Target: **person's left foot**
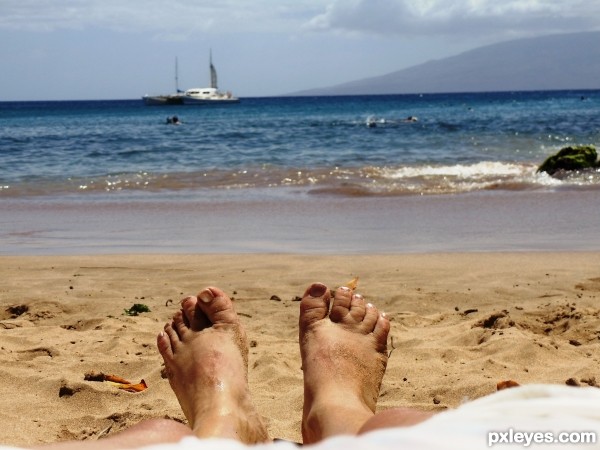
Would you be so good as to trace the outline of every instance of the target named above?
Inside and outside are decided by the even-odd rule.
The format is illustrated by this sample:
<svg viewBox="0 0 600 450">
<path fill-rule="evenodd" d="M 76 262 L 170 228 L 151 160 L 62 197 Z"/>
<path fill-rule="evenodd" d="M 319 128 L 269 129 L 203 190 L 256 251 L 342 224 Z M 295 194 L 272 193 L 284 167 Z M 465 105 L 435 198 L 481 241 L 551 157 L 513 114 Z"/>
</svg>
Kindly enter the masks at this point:
<svg viewBox="0 0 600 450">
<path fill-rule="evenodd" d="M 182 301 L 182 310 L 176 313 L 171 323 L 167 323 L 157 339 L 158 348 L 164 360 L 170 384 L 195 435 L 199 437 L 219 437 L 236 439 L 247 444 L 268 441 L 268 433 L 250 398 L 247 380 L 248 348 L 246 334 L 228 296 L 218 288 L 210 287 L 202 291 L 195 297 L 188 297 Z"/>
</svg>

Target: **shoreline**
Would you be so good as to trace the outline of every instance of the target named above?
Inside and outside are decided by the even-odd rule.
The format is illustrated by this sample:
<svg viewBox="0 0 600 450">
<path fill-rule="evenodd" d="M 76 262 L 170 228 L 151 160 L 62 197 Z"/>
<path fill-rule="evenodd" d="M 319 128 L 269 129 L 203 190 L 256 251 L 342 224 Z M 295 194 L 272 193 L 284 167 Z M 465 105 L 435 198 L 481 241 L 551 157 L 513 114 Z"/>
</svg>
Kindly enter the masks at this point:
<svg viewBox="0 0 600 450">
<path fill-rule="evenodd" d="M 497 253 L 316 255 L 298 254 L 189 254 L 61 256 L 0 256 L 0 341 L 0 392 L 5 406 L 0 412 L 0 440 L 3 444 L 30 445 L 70 439 L 92 439 L 115 432 L 141 420 L 162 417 L 184 420 L 167 380 L 161 377 L 162 362 L 155 346 L 156 335 L 179 307 L 179 300 L 209 285 L 217 285 L 231 295 L 252 344 L 249 357 L 249 382 L 254 401 L 272 436 L 299 442 L 303 386 L 297 334 L 298 306 L 296 299 L 312 281 L 320 281 L 332 288 L 360 276 L 358 290 L 391 318 L 392 330 L 388 344 L 391 355 L 378 404 L 380 410 L 401 405 L 437 412 L 494 392 L 497 382 L 512 379 L 522 384 L 547 383 L 564 385 L 569 380 L 584 387 L 594 383 L 600 356 L 600 252 Z M 150 388 L 140 394 L 120 391 L 104 383 L 84 381 L 84 374 L 92 370 L 118 375 L 136 382 L 143 378 Z M 151 311 L 134 317 L 122 314 L 135 303 L 147 304 Z"/>
<path fill-rule="evenodd" d="M 476 252 L 532 251 L 599 251 L 600 245 L 597 235 L 600 198 L 595 191 L 559 191 L 552 192 L 509 192 L 487 191 L 468 194 L 437 196 L 357 197 L 314 196 L 303 194 L 257 198 L 221 195 L 217 197 L 153 195 L 140 200 L 118 197 L 53 199 L 44 197 L 33 199 L 0 199 L 3 226 L 0 232 L 0 255 L 30 255 L 183 253 L 293 253 L 322 254 Z"/>
</svg>

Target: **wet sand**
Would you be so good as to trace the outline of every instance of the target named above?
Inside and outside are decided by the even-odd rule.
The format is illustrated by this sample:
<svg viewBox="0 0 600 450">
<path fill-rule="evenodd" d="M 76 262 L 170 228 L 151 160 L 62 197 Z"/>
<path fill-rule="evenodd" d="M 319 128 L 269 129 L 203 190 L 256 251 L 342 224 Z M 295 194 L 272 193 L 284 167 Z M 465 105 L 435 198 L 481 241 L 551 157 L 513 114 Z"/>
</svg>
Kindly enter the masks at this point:
<svg viewBox="0 0 600 450">
<path fill-rule="evenodd" d="M 485 192 L 453 196 L 362 197 L 344 198 L 302 194 L 281 197 L 243 198 L 232 194 L 210 199 L 199 194 L 174 196 L 156 195 L 131 199 L 117 194 L 98 198 L 91 196 L 56 199 L 1 199 L 0 255 L 68 254 L 195 253 L 307 253 L 317 254 L 513 251 L 585 251 L 600 250 L 597 232 L 600 225 L 600 198 L 595 191 L 571 191 L 557 192 Z"/>
</svg>

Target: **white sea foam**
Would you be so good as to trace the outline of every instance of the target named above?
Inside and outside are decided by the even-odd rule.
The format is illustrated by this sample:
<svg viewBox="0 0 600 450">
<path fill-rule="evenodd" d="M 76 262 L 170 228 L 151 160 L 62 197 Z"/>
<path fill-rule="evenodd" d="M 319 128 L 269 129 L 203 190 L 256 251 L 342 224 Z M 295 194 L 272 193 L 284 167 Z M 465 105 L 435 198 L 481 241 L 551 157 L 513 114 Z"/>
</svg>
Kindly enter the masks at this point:
<svg viewBox="0 0 600 450">
<path fill-rule="evenodd" d="M 397 179 L 419 177 L 451 177 L 463 179 L 474 179 L 497 176 L 504 177 L 514 177 L 530 175 L 534 175 L 536 170 L 535 165 L 490 161 L 492 162 L 481 162 L 468 165 L 462 164 L 443 166 L 435 166 L 431 165 L 395 168 L 387 168 L 383 169 L 381 175 L 387 178 L 393 179 Z"/>
<path fill-rule="evenodd" d="M 535 164 L 493 161 L 486 161 L 471 164 L 409 166 L 397 167 L 387 167 L 374 171 L 381 184 L 377 186 L 371 186 L 372 191 L 386 191 L 390 194 L 395 193 L 406 193 L 435 194 L 469 192 L 480 190 L 501 189 L 519 190 L 538 189 L 545 187 L 562 186 L 566 182 L 538 172 Z"/>
</svg>

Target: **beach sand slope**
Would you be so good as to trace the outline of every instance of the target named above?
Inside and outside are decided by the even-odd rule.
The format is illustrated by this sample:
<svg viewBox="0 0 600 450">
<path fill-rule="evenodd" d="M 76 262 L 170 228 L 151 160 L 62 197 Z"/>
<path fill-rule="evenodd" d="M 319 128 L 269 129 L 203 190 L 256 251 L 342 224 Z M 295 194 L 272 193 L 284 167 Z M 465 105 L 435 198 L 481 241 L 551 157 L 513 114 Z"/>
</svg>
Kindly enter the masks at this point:
<svg viewBox="0 0 600 450">
<path fill-rule="evenodd" d="M 600 385 L 600 253 L 473 253 L 455 254 L 324 256 L 292 255 L 192 255 L 0 257 L 0 443 L 24 446 L 70 439 L 97 439 L 148 418 L 164 417 L 186 422 L 162 372 L 162 362 L 154 344 L 156 335 L 179 307 L 179 300 L 209 285 L 221 286 L 232 298 L 250 339 L 249 379 L 251 391 L 273 437 L 301 441 L 302 375 L 297 339 L 298 298 L 310 282 L 321 281 L 333 288 L 359 275 L 358 291 L 388 314 L 393 324 L 388 348 L 391 354 L 379 401 L 379 409 L 403 406 L 439 411 L 494 392 L 498 381 L 512 379 L 522 384 L 540 383 Z M 136 393 L 124 391 L 109 383 L 84 380 L 90 370 L 120 376 L 136 383 L 144 379 L 149 389 Z M 137 303 L 147 305 L 151 310 L 132 317 L 123 312 Z"/>
</svg>

